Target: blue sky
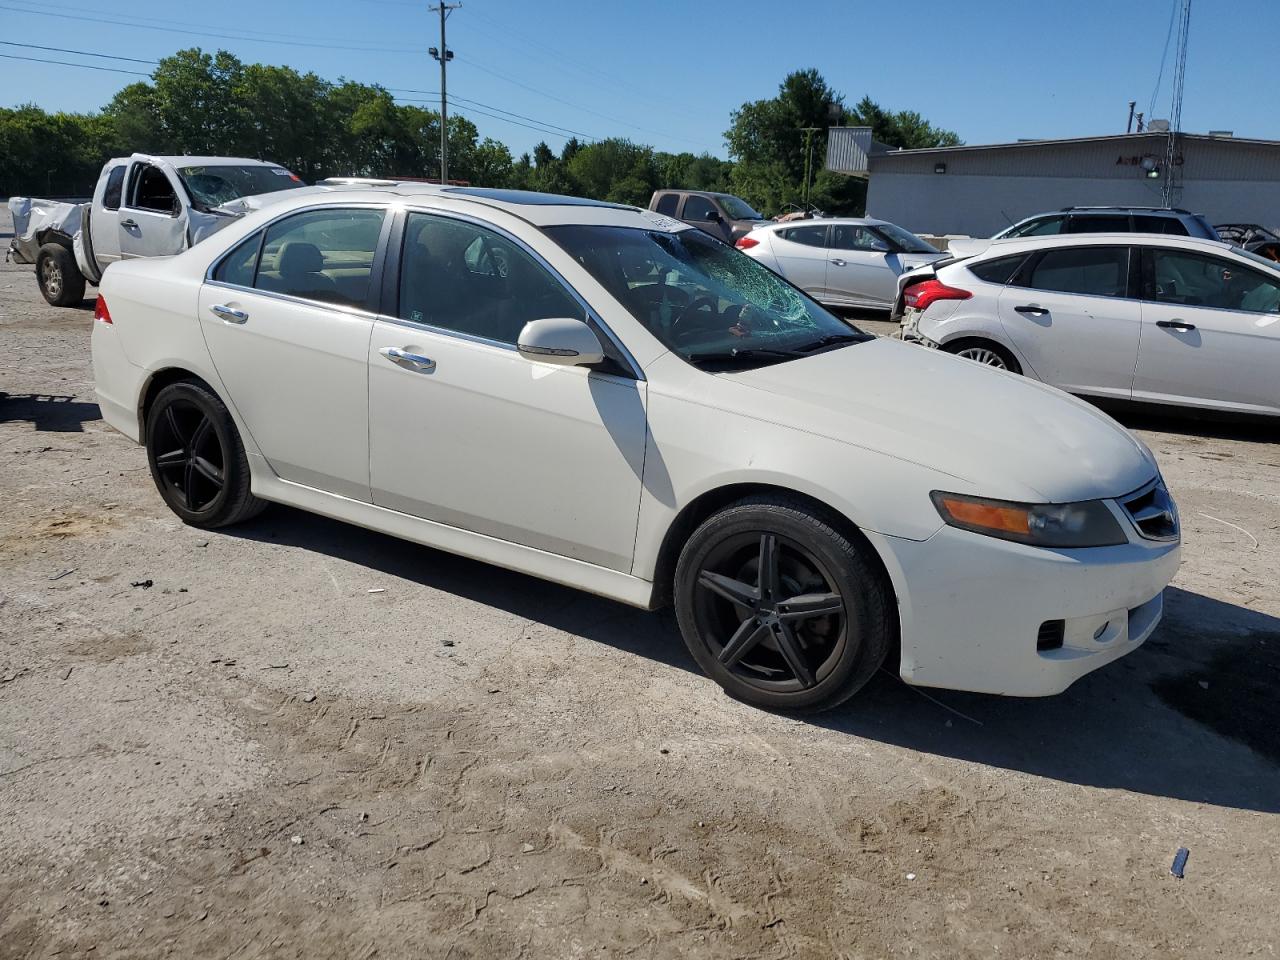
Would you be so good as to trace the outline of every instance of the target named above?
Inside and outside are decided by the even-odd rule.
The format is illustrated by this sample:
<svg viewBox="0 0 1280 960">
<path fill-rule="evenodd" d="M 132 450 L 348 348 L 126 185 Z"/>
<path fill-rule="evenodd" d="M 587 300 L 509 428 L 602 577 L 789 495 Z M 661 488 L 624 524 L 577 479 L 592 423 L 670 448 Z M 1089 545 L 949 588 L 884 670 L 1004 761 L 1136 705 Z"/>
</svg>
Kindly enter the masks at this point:
<svg viewBox="0 0 1280 960">
<path fill-rule="evenodd" d="M 449 19 L 450 92 L 474 103 L 454 102 L 485 134 L 506 142 L 517 156 L 543 138 L 557 149 L 570 130 L 593 137 L 624 136 L 665 149 L 726 154 L 722 137 L 732 110 L 745 101 L 771 96 L 788 70 L 815 66 L 851 104 L 867 93 L 887 108 L 912 108 L 971 143 L 1122 132 L 1130 98 L 1146 111 L 1153 95 L 1174 0 L 972 0 L 968 2 L 836 0 L 650 0 L 644 3 L 615 0 L 468 0 Z M 153 60 L 186 46 L 228 49 L 247 61 L 283 63 L 333 79 L 343 77 L 408 90 L 402 97 L 437 101 L 439 69 L 422 51 L 438 42 L 438 23 L 425 0 L 169 0 L 0 0 L 0 40 Z M 1183 120 L 1185 130 L 1229 129 L 1240 135 L 1280 139 L 1280 108 L 1275 107 L 1275 45 L 1280 33 L 1280 0 L 1194 0 Z M 0 59 L 0 106 L 34 102 L 48 109 L 95 110 L 134 75 Z M 146 64 L 0 45 L 0 54 L 37 57 L 147 72 Z M 1171 49 L 1155 116 L 1168 116 L 1173 65 Z"/>
</svg>

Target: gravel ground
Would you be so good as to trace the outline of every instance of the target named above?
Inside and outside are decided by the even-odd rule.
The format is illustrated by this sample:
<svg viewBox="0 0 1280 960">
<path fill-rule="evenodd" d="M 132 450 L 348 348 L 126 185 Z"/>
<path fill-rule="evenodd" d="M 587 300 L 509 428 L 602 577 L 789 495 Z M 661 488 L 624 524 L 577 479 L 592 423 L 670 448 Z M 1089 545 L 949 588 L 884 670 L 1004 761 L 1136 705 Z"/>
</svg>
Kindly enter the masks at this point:
<svg viewBox="0 0 1280 960">
<path fill-rule="evenodd" d="M 840 711 L 799 721 L 737 705 L 694 669 L 668 612 L 651 614 L 280 507 L 243 527 L 211 534 L 181 526 L 153 491 L 142 451 L 102 424 L 92 395 L 88 309 L 50 309 L 39 298 L 29 267 L 0 267 L 0 904 L 0 957 L 844 957 L 1274 957 L 1280 937 L 1280 738 L 1280 447 L 1268 430 L 1125 417 L 1158 454 L 1185 519 L 1185 555 L 1161 629 L 1141 650 L 1051 699 L 1024 701 L 908 688 L 887 673 Z M 1184 880 L 1168 869 L 1179 846 L 1191 849 Z"/>
</svg>

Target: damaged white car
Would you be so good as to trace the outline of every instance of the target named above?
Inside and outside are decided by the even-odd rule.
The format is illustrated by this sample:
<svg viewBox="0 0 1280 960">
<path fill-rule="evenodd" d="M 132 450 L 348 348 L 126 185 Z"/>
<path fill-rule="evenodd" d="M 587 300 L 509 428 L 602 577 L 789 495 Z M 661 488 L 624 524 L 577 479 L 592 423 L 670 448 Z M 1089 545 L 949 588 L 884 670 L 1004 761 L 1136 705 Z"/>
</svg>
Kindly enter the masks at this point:
<svg viewBox="0 0 1280 960">
<path fill-rule="evenodd" d="M 107 266 L 119 259 L 176 255 L 248 212 L 274 202 L 282 192 L 305 186 L 300 178 L 276 163 L 242 158 L 178 156 L 163 157 L 136 154 L 108 161 L 100 174 L 92 200 L 85 204 L 21 197 L 10 197 L 9 208 L 14 220 L 14 235 L 8 255 L 18 263 L 34 263 L 40 291 L 50 304 L 66 307 L 82 301 L 86 282 L 97 284 Z"/>
</svg>

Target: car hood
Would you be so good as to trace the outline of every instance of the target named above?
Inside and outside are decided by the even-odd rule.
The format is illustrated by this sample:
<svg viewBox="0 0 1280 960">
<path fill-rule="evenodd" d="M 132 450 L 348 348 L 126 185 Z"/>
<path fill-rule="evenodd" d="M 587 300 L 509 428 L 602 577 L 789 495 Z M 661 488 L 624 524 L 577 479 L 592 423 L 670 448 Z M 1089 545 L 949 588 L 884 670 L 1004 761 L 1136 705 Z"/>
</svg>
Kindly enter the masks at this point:
<svg viewBox="0 0 1280 960">
<path fill-rule="evenodd" d="M 1137 489 L 1157 475 L 1156 463 L 1145 446 L 1110 417 L 1086 403 L 1046 385 L 942 353 L 888 339 L 879 339 L 749 371 L 716 374 L 726 387 L 731 382 L 739 395 L 731 400 L 745 413 L 873 450 L 954 476 L 966 485 L 956 490 L 1011 500 L 1062 502 L 1119 496 Z"/>
</svg>

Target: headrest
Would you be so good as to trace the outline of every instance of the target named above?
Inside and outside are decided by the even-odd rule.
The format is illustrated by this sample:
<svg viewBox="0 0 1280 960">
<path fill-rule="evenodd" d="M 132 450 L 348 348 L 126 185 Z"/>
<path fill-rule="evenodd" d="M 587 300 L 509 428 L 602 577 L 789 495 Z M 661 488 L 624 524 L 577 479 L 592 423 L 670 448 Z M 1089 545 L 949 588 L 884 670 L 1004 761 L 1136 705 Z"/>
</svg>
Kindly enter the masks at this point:
<svg viewBox="0 0 1280 960">
<path fill-rule="evenodd" d="M 322 254 L 316 245 L 308 242 L 290 241 L 283 245 L 280 252 L 278 270 L 283 275 L 291 275 L 320 272 L 324 265 Z"/>
</svg>

